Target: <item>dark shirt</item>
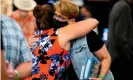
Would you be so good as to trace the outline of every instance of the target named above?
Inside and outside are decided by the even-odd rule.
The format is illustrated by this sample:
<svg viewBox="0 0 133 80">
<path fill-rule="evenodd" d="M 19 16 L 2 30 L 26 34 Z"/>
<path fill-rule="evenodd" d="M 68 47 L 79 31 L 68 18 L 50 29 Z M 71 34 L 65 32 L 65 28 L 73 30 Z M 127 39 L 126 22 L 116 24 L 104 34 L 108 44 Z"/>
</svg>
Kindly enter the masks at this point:
<svg viewBox="0 0 133 80">
<path fill-rule="evenodd" d="M 88 34 L 87 35 L 87 41 L 90 51 L 93 52 L 97 51 L 102 48 L 102 47 L 104 44 L 100 37 L 93 31 L 92 31 Z M 67 76 L 68 76 L 68 80 L 78 80 L 78 79 L 72 65 L 72 63 L 68 69 Z"/>
<path fill-rule="evenodd" d="M 108 36 L 107 47 L 113 62 L 116 60 L 114 59 L 122 58 L 129 59 L 133 58 L 132 54 L 133 56 L 133 27 L 131 15 L 131 10 L 129 5 L 128 0 L 118 0 L 120 1 L 116 2 L 111 11 L 109 19 L 109 23 L 108 27 L 109 29 Z"/>
</svg>

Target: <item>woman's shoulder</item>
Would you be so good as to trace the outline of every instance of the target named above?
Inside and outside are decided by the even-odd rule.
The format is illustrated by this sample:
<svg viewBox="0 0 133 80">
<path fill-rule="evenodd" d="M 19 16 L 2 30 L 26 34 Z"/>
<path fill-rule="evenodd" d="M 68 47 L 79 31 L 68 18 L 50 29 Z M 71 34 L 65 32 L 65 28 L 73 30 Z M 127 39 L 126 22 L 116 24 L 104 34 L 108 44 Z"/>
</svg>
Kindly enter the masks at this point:
<svg viewBox="0 0 133 80">
<path fill-rule="evenodd" d="M 87 39 L 88 47 L 90 48 L 91 52 L 94 52 L 100 49 L 101 49 L 104 44 L 104 43 L 98 34 L 97 34 L 93 31 L 91 31 L 91 32 L 87 34 Z"/>
</svg>

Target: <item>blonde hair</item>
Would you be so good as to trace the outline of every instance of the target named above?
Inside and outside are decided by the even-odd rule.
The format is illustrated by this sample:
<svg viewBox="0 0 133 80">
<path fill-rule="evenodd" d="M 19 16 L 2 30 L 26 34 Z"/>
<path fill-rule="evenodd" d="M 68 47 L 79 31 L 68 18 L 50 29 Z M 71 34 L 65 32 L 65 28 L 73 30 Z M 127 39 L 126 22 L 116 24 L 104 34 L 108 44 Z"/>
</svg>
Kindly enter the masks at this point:
<svg viewBox="0 0 133 80">
<path fill-rule="evenodd" d="M 59 12 L 70 19 L 73 18 L 77 18 L 79 15 L 79 7 L 75 4 L 71 2 L 67 1 L 59 1 L 55 6 L 55 10 L 59 11 Z"/>
</svg>

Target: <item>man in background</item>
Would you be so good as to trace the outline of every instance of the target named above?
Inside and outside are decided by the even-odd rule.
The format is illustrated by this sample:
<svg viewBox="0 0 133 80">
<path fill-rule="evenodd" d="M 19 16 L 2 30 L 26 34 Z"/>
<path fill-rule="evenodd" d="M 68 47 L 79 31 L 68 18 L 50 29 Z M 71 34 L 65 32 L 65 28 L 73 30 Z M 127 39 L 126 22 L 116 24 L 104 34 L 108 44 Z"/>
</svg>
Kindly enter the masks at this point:
<svg viewBox="0 0 133 80">
<path fill-rule="evenodd" d="M 3 14 L 9 16 L 12 12 L 13 11 L 12 2 L 14 0 L 0 0 L 0 14 Z"/>
<path fill-rule="evenodd" d="M 133 61 L 133 28 L 131 16 L 131 10 L 129 6 L 133 1 L 133 0 L 118 0 L 120 1 L 116 2 L 111 11 L 109 21 L 109 27 L 108 25 L 109 29 L 108 38 L 108 44 L 107 42 L 108 49 L 113 61 L 112 60 L 112 64 L 111 69 L 114 75 L 115 79 L 116 80 L 131 80 L 132 78 L 133 66 L 132 59 Z"/>
<path fill-rule="evenodd" d="M 29 37 L 32 36 L 36 28 L 36 22 L 34 17 L 32 11 L 36 5 L 36 2 L 33 0 L 14 0 L 13 4 L 19 9 L 15 11 L 11 14 L 11 16 L 10 17 L 14 19 L 14 20 L 18 22 L 22 30 L 27 41 L 28 41 Z"/>
<path fill-rule="evenodd" d="M 32 54 L 26 41 L 19 25 L 12 19 L 8 17 L 1 15 L 0 16 L 1 28 L 0 28 L 2 32 L 1 35 L 2 33 L 2 37 L 4 52 L 5 60 L 6 60 L 5 62 L 3 61 L 6 65 L 5 64 L 7 75 L 7 80 L 22 80 L 27 77 L 31 74 L 32 66 Z"/>
<path fill-rule="evenodd" d="M 91 18 L 92 16 L 89 6 L 83 6 L 80 8 L 80 12 L 82 16 L 84 19 Z"/>
</svg>

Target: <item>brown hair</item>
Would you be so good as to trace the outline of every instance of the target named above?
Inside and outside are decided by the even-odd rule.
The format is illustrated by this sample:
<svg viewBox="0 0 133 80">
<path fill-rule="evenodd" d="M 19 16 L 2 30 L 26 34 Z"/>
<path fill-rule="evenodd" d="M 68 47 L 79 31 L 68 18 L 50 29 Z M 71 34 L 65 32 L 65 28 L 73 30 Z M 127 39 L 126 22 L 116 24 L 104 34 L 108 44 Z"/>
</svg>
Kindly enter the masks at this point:
<svg viewBox="0 0 133 80">
<path fill-rule="evenodd" d="M 40 6 L 42 5 L 38 5 L 34 8 L 33 13 L 34 17 L 35 15 L 36 21 L 36 22 L 38 29 L 49 29 L 53 26 L 52 22 L 53 24 L 52 20 L 53 22 L 54 9 L 52 5 L 46 4 L 44 5 Z"/>
<path fill-rule="evenodd" d="M 55 10 L 59 11 L 59 12 L 70 19 L 72 18 L 76 18 L 79 17 L 79 7 L 75 4 L 71 2 L 67 1 L 59 1 L 55 6 Z"/>
</svg>

